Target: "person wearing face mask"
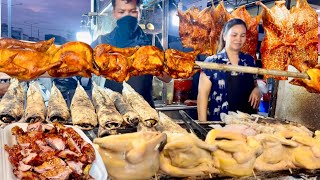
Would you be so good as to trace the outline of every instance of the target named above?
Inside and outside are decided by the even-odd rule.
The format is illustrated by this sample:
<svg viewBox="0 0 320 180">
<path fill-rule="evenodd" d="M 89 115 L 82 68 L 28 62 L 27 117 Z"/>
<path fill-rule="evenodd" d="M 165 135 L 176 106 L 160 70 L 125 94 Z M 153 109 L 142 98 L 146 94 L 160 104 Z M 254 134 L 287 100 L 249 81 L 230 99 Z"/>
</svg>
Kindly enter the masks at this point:
<svg viewBox="0 0 320 180">
<path fill-rule="evenodd" d="M 117 20 L 116 24 L 117 24 L 113 31 L 108 34 L 99 36 L 91 45 L 94 49 L 98 44 L 109 44 L 116 47 L 122 48 L 151 45 L 151 41 L 143 31 L 138 24 L 138 20 L 140 15 L 139 7 L 140 3 L 140 0 L 112 0 L 113 12 L 113 17 Z M 153 75 L 142 75 L 140 76 L 135 76 L 130 78 L 127 82 L 129 84 L 140 94 L 141 94 L 148 103 L 154 108 L 154 103 L 152 97 L 152 85 Z M 121 92 L 123 87 L 121 83 L 114 81 L 106 79 L 105 86 L 106 87 L 118 92 Z M 165 82 L 170 82 L 171 79 L 168 75 L 164 74 L 158 77 L 161 80 Z"/>
<path fill-rule="evenodd" d="M 200 121 L 215 120 L 220 120 L 220 113 L 228 113 L 228 111 L 240 111 L 251 114 L 257 113 L 257 110 L 259 106 L 261 97 L 259 89 L 256 82 L 256 75 L 236 72 L 229 72 L 214 70 L 208 70 L 204 69 L 200 74 L 198 90 L 197 104 L 198 118 Z M 205 62 L 210 62 L 240 66 L 248 66 L 255 67 L 255 65 L 253 57 L 240 51 L 246 40 L 246 32 L 247 28 L 245 22 L 240 19 L 232 19 L 225 24 L 221 33 L 219 45 L 216 55 L 207 57 Z"/>
</svg>

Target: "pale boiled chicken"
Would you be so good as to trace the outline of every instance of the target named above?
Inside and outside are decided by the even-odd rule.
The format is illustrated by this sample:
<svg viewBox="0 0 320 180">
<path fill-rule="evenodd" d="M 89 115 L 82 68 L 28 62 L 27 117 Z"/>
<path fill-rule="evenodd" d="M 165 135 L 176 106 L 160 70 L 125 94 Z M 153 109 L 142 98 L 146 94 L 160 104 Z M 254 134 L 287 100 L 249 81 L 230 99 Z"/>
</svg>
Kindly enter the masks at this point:
<svg viewBox="0 0 320 180">
<path fill-rule="evenodd" d="M 262 152 L 262 148 L 260 143 L 252 137 L 247 137 L 241 134 L 237 133 L 229 132 L 218 130 L 211 130 L 208 134 L 206 138 L 206 143 L 211 144 L 215 144 L 218 148 L 216 151 L 212 152 L 213 161 L 216 168 L 221 171 L 222 174 L 230 176 L 235 177 L 249 176 L 253 174 L 254 164 L 256 159 Z"/>
<path fill-rule="evenodd" d="M 241 49 L 241 52 L 245 52 L 243 53 L 249 54 L 255 59 L 257 59 L 256 54 L 258 42 L 258 27 L 261 17 L 261 15 L 255 16 L 257 17 L 252 17 L 248 11 L 246 10 L 245 6 L 241 6 L 231 13 L 232 18 L 239 18 L 243 20 L 246 24 L 247 28 L 246 35 L 246 41 L 244 45 Z"/>
<path fill-rule="evenodd" d="M 105 165 L 108 172 L 108 175 L 115 179 L 122 180 L 149 179 L 157 173 L 159 169 L 159 148 L 161 144 L 165 142 L 167 136 L 163 133 L 157 132 L 143 132 L 132 133 L 117 135 L 111 135 L 106 137 L 94 139 L 94 143 L 103 159 Z"/>
<path fill-rule="evenodd" d="M 290 154 L 290 159 L 295 166 L 299 168 L 314 170 L 320 168 L 320 147 L 319 140 L 309 136 L 307 136 L 303 134 L 294 133 L 290 131 L 286 131 L 282 132 L 279 132 L 279 136 L 281 136 L 292 141 L 296 142 L 298 145 L 297 147 L 291 148 L 288 149 L 288 153 Z"/>
<path fill-rule="evenodd" d="M 259 171 L 272 171 L 287 170 L 291 168 L 295 168 L 294 164 L 292 162 L 290 157 L 289 150 L 290 148 L 294 148 L 298 146 L 298 143 L 294 142 L 295 141 L 288 140 L 280 136 L 278 136 L 271 134 L 260 134 L 254 137 L 254 138 L 260 142 L 261 142 L 263 148 L 263 152 L 256 160 L 254 166 L 255 169 Z"/>
<path fill-rule="evenodd" d="M 155 128 L 167 135 L 167 143 L 162 151 L 160 155 L 160 169 L 167 174 L 174 177 L 179 177 L 210 176 L 210 174 L 215 174 L 219 173 L 217 169 L 213 166 L 212 158 L 210 153 L 216 150 L 216 145 L 208 145 L 193 134 L 189 134 L 186 130 L 182 128 L 177 124 L 170 118 L 164 114 L 160 112 L 160 120 L 158 126 Z"/>
</svg>

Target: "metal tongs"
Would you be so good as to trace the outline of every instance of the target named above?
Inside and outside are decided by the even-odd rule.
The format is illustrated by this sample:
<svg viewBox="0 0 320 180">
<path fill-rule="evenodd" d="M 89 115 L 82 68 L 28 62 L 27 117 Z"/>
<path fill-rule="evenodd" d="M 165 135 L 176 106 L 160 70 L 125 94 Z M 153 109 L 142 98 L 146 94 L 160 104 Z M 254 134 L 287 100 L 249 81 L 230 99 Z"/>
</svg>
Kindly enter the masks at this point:
<svg viewBox="0 0 320 180">
<path fill-rule="evenodd" d="M 179 112 L 182 117 L 182 119 L 186 126 L 189 131 L 194 134 L 198 136 L 199 138 L 204 140 L 205 139 L 207 134 L 208 134 L 208 131 L 200 125 L 188 115 L 185 111 L 181 110 L 179 110 Z M 196 129 L 196 133 L 195 131 Z"/>
</svg>

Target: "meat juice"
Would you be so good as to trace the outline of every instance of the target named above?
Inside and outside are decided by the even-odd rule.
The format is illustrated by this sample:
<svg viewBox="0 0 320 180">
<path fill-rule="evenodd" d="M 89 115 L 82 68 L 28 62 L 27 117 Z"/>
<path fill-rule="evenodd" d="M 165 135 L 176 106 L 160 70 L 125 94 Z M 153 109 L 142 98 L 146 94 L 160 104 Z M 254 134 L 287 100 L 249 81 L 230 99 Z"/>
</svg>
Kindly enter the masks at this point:
<svg viewBox="0 0 320 180">
<path fill-rule="evenodd" d="M 174 95 L 173 100 L 174 102 L 179 104 L 183 104 L 185 100 L 186 100 L 190 97 L 189 96 L 192 86 L 192 78 L 187 78 L 189 79 L 175 79 L 174 82 Z"/>
</svg>

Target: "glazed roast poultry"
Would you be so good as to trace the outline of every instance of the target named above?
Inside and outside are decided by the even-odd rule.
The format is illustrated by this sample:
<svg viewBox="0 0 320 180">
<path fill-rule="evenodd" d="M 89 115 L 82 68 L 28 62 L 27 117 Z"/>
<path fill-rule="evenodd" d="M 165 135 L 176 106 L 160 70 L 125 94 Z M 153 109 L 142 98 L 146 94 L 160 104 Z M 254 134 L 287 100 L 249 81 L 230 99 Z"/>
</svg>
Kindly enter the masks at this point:
<svg viewBox="0 0 320 180">
<path fill-rule="evenodd" d="M 56 62 L 51 60 L 55 51 L 53 41 L 53 39 L 47 41 L 43 41 L 36 43 L 31 43 L 10 39 L 0 39 L 0 47 L 1 45 L 0 51 L 1 55 L 0 56 L 0 66 L 1 71 L 6 73 L 11 76 L 21 80 L 28 80 L 36 78 L 44 73 L 48 70 L 61 64 L 61 61 L 57 60 Z"/>
<path fill-rule="evenodd" d="M 54 62 L 58 61 L 63 63 L 61 65 L 54 68 L 51 68 L 48 72 L 50 76 L 55 77 L 64 77 L 75 76 L 92 77 L 91 73 L 93 73 L 97 75 L 99 75 L 99 71 L 94 68 L 93 57 L 93 51 L 91 47 L 87 44 L 82 42 L 68 42 L 60 47 L 51 60 L 53 62 Z"/>
<path fill-rule="evenodd" d="M 260 2 L 258 4 L 264 8 L 264 11 L 262 15 L 263 25 L 265 32 L 265 36 L 262 42 L 261 47 L 262 59 L 264 69 L 287 70 L 289 65 L 293 65 L 298 71 L 305 72 L 310 68 L 314 67 L 318 61 L 317 50 L 318 38 L 317 40 L 318 26 L 318 18 L 317 14 L 309 5 L 306 0 L 298 0 L 296 6 L 288 10 L 285 5 L 285 1 L 276 1 L 274 6 L 270 9 Z M 287 77 L 280 77 L 283 81 Z M 271 76 L 265 76 L 266 79 Z"/>
</svg>

